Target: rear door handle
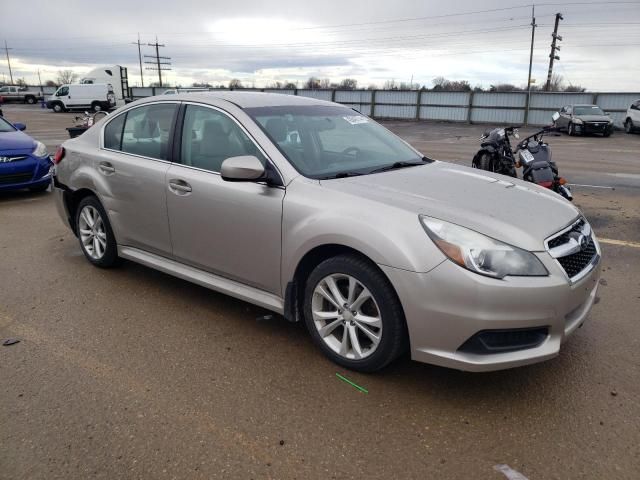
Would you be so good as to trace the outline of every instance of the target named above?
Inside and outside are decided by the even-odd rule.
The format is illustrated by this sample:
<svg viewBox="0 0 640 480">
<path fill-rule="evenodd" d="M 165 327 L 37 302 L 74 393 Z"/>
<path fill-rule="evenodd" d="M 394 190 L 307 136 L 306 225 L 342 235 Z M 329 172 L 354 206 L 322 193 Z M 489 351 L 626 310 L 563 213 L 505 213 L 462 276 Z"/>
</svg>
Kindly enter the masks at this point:
<svg viewBox="0 0 640 480">
<path fill-rule="evenodd" d="M 169 182 L 169 189 L 174 193 L 180 195 L 184 195 L 188 194 L 192 192 L 192 188 L 186 181 L 178 179 L 170 179 Z"/>
<path fill-rule="evenodd" d="M 114 173 L 115 173 L 115 169 L 111 163 L 107 162 L 100 162 L 98 167 L 101 172 L 106 175 L 110 175 Z"/>
</svg>

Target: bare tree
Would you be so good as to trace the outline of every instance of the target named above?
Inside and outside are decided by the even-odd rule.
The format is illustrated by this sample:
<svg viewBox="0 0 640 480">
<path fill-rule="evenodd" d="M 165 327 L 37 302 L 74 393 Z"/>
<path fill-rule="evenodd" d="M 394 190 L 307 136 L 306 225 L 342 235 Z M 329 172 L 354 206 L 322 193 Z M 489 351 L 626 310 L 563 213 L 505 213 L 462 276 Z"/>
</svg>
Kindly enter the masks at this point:
<svg viewBox="0 0 640 480">
<path fill-rule="evenodd" d="M 78 75 L 68 68 L 67 70 L 58 70 L 56 78 L 56 82 L 58 85 L 67 84 L 71 84 L 77 79 Z"/>
<path fill-rule="evenodd" d="M 57 87 L 58 85 L 52 80 L 47 80 L 44 86 L 51 87 Z"/>
<path fill-rule="evenodd" d="M 523 89 L 515 86 L 515 85 L 507 83 L 501 83 L 499 84 L 491 85 L 489 89 L 490 92 L 505 92 L 522 91 Z"/>
<path fill-rule="evenodd" d="M 352 78 L 346 78 L 340 82 L 339 87 L 339 88 L 347 90 L 353 90 L 357 88 L 357 80 Z"/>
<path fill-rule="evenodd" d="M 549 86 L 549 91 L 562 91 L 563 88 L 564 80 L 562 76 L 558 74 L 553 74 Z"/>
<path fill-rule="evenodd" d="M 197 88 L 212 88 L 212 85 L 207 82 L 194 82 L 192 85 L 192 87 Z"/>
<path fill-rule="evenodd" d="M 452 81 L 440 76 L 433 79 L 432 83 L 434 84 L 433 91 L 471 91 L 471 87 L 468 81 L 464 80 L 460 80 Z"/>
<path fill-rule="evenodd" d="M 394 79 L 393 79 L 385 81 L 383 88 L 383 89 L 388 90 L 396 90 L 399 88 L 398 87 Z"/>
<path fill-rule="evenodd" d="M 288 81 L 284 83 L 283 88 L 286 89 L 296 89 L 297 87 L 297 85 L 295 83 Z"/>
<path fill-rule="evenodd" d="M 232 89 L 239 89 L 243 88 L 243 86 L 241 80 L 235 78 L 229 81 L 229 88 Z"/>
<path fill-rule="evenodd" d="M 317 89 L 321 88 L 321 82 L 318 78 L 314 77 L 311 77 L 305 82 L 304 87 L 308 89 Z"/>
<path fill-rule="evenodd" d="M 574 85 L 570 83 L 569 84 L 569 85 L 562 90 L 565 92 L 574 92 L 581 93 L 587 91 L 586 87 L 583 87 L 579 85 Z"/>
</svg>

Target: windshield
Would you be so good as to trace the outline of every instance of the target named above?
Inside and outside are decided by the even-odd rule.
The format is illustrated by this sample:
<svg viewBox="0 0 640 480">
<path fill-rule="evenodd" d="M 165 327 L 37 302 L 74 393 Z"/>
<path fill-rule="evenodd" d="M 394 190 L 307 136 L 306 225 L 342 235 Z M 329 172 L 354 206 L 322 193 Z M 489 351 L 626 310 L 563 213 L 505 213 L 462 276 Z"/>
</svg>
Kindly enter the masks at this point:
<svg viewBox="0 0 640 480">
<path fill-rule="evenodd" d="M 294 167 L 305 176 L 318 179 L 334 178 L 340 176 L 364 174 L 397 164 L 415 163 L 423 164 L 423 157 L 385 128 L 368 118 L 348 108 L 330 106 L 314 105 L 312 106 L 285 106 L 249 108 L 245 110 L 265 132 Z"/>
<path fill-rule="evenodd" d="M 586 115 L 604 115 L 604 113 L 600 108 L 600 107 L 593 105 L 595 106 L 576 106 L 575 105 L 573 114 L 579 116 Z"/>
<path fill-rule="evenodd" d="M 4 133 L 16 131 L 12 124 L 11 124 L 3 118 L 0 115 L 0 133 Z"/>
</svg>

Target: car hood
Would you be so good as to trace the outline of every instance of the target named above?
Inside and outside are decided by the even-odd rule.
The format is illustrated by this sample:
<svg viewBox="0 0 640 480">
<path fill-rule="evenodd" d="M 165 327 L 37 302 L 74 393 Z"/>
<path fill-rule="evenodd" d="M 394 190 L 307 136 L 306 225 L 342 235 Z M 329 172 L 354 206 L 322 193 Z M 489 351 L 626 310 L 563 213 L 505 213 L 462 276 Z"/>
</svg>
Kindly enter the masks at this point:
<svg viewBox="0 0 640 480">
<path fill-rule="evenodd" d="M 554 192 L 534 184 L 509 177 L 438 161 L 422 166 L 407 168 L 381 173 L 320 182 L 323 187 L 399 208 L 461 225 L 515 246 L 531 251 L 544 251 L 544 240 L 569 224 L 580 214 L 578 209 Z"/>
<path fill-rule="evenodd" d="M 21 131 L 14 131 L 12 132 L 0 133 L 0 153 L 29 153 L 35 148 L 35 143 L 33 139 Z"/>
<path fill-rule="evenodd" d="M 588 122 L 608 122 L 612 119 L 608 116 L 598 115 L 575 115 L 575 118 Z"/>
</svg>

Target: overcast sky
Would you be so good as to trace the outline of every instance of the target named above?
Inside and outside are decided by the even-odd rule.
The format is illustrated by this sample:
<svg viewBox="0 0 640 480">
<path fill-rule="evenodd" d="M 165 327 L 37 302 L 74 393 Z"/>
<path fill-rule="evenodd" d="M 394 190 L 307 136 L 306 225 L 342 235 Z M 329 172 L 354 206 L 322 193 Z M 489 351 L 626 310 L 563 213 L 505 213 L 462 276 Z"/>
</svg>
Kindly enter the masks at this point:
<svg viewBox="0 0 640 480">
<path fill-rule="evenodd" d="M 70 68 L 81 74 L 97 66 L 118 64 L 129 68 L 130 85 L 140 84 L 136 33 L 145 44 L 157 40 L 165 45 L 160 54 L 171 57 L 172 69 L 163 76 L 171 84 L 189 85 L 194 82 L 227 83 L 232 78 L 240 78 L 245 85 L 262 87 L 277 80 L 303 83 L 310 75 L 338 81 L 346 77 L 356 78 L 361 88 L 391 80 L 432 85 L 432 79 L 440 76 L 484 86 L 499 83 L 526 85 L 531 34 L 531 8 L 526 1 L 462 0 L 450 1 L 422 0 L 310 1 L 306 2 L 190 0 L 122 1 L 95 2 L 67 0 L 63 2 L 33 0 L 3 9 L 0 15 L 0 41 L 7 40 L 14 78 L 22 78 L 37 85 L 37 69 L 41 70 L 42 80 L 53 79 L 60 68 Z M 555 71 L 568 83 L 579 84 L 595 91 L 640 91 L 640 0 L 625 2 L 568 1 L 539 3 L 536 7 L 536 32 L 533 75 L 539 85 L 545 82 L 555 12 L 564 14 L 559 31 L 563 38 Z M 0 56 L 0 79 L 9 78 L 6 60 Z M 145 85 L 158 79 L 154 71 L 144 71 Z M 155 53 L 152 48 L 144 45 L 142 55 Z"/>
</svg>

